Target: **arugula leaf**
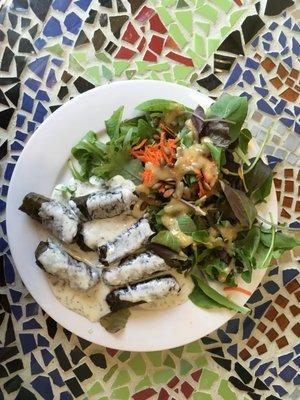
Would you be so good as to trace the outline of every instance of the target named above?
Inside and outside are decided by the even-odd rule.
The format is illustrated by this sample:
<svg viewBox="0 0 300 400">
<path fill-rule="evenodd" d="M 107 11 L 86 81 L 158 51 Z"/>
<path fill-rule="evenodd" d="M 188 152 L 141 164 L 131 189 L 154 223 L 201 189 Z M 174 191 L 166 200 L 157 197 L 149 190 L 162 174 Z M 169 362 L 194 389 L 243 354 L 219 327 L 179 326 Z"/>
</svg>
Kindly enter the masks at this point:
<svg viewBox="0 0 300 400">
<path fill-rule="evenodd" d="M 244 179 L 251 199 L 256 203 L 259 203 L 265 200 L 270 193 L 272 187 L 273 177 L 273 173 L 271 168 L 260 159 L 259 159 L 254 168 L 248 173 L 244 175 Z"/>
<path fill-rule="evenodd" d="M 219 171 L 220 171 L 222 167 L 226 164 L 226 158 L 225 154 L 224 149 L 221 148 L 211 143 L 207 142 L 205 143 L 209 150 L 216 164 Z"/>
<path fill-rule="evenodd" d="M 152 99 L 139 104 L 136 108 L 136 109 L 141 111 L 148 112 L 155 112 L 153 111 L 161 112 L 170 111 L 176 109 L 183 112 L 186 111 L 190 111 L 190 109 L 177 102 L 169 100 L 163 99 Z"/>
<path fill-rule="evenodd" d="M 224 182 L 221 182 L 221 186 L 229 204 L 233 211 L 236 217 L 244 228 L 251 228 L 252 225 L 256 217 L 257 213 L 256 209 L 254 205 L 250 199 L 245 195 L 245 193 L 237 189 L 234 189 Z"/>
<path fill-rule="evenodd" d="M 152 244 L 153 243 L 157 243 L 167 247 L 174 251 L 178 253 L 179 252 L 181 248 L 180 246 L 180 242 L 177 237 L 167 230 L 163 230 L 159 232 L 151 239 Z"/>
<path fill-rule="evenodd" d="M 120 126 L 122 119 L 124 110 L 124 106 L 121 106 L 115 111 L 109 119 L 105 121 L 106 131 L 107 135 L 112 139 L 115 139 L 119 137 L 120 130 Z"/>
<path fill-rule="evenodd" d="M 250 139 L 251 141 L 252 136 L 251 132 L 248 129 L 244 128 L 245 129 L 241 129 L 239 138 L 238 143 L 239 148 L 241 149 L 244 154 L 247 154 L 248 150 L 248 146 Z"/>
<path fill-rule="evenodd" d="M 197 283 L 188 297 L 196 306 L 203 308 L 209 309 L 216 308 L 220 308 L 224 307 L 205 294 L 200 288 Z"/>
<path fill-rule="evenodd" d="M 181 231 L 187 235 L 191 236 L 196 230 L 197 229 L 195 224 L 193 220 L 189 215 L 185 214 L 177 217 L 177 222 L 179 227 Z"/>
<path fill-rule="evenodd" d="M 111 333 L 115 333 L 119 331 L 124 328 L 125 328 L 126 324 L 131 313 L 128 309 L 120 309 L 120 310 L 113 312 L 110 313 L 100 318 L 100 323 L 107 331 Z"/>
<path fill-rule="evenodd" d="M 206 244 L 209 238 L 209 232 L 208 234 L 207 230 L 198 230 L 192 234 L 192 237 L 194 241 L 199 243 Z"/>
<path fill-rule="evenodd" d="M 300 245 L 300 239 L 292 236 L 277 232 L 275 235 L 274 246 L 274 250 L 291 250 L 295 247 Z M 261 235 L 261 241 L 265 246 L 269 248 L 271 245 L 272 240 L 272 236 L 271 231 L 267 232 L 262 230 Z"/>
</svg>

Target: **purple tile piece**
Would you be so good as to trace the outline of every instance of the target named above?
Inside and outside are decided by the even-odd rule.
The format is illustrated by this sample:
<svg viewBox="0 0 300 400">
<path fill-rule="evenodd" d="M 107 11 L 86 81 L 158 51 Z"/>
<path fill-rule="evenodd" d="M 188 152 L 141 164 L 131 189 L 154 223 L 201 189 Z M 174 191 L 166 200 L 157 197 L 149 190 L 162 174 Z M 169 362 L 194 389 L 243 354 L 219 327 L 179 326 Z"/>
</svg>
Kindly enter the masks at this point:
<svg viewBox="0 0 300 400">
<path fill-rule="evenodd" d="M 36 359 L 33 353 L 31 353 L 30 367 L 31 371 L 31 375 L 36 375 L 44 372 L 42 368 Z"/>
<path fill-rule="evenodd" d="M 52 63 L 59 67 L 60 66 L 62 65 L 63 61 L 62 59 L 54 58 L 51 60 Z"/>
<path fill-rule="evenodd" d="M 270 30 L 273 31 L 278 27 L 278 24 L 276 22 L 272 22 L 270 26 L 269 27 Z"/>
<path fill-rule="evenodd" d="M 290 127 L 293 125 L 294 121 L 294 120 L 287 118 L 283 118 L 285 117 L 281 118 L 280 117 L 280 122 L 285 125 L 285 126 Z"/>
<path fill-rule="evenodd" d="M 46 116 L 48 111 L 47 110 L 40 101 L 37 106 L 34 114 L 33 119 L 35 122 L 39 122 L 40 123 L 44 121 L 45 116 Z"/>
<path fill-rule="evenodd" d="M 8 193 L 8 186 L 6 185 L 2 185 L 1 190 L 1 194 L 6 197 Z"/>
<path fill-rule="evenodd" d="M 281 367 L 289 362 L 294 356 L 293 352 L 290 352 L 290 353 L 279 356 L 278 359 L 279 367 Z"/>
<path fill-rule="evenodd" d="M 74 12 L 71 12 L 71 13 L 67 15 L 64 21 L 64 25 L 65 25 L 68 31 L 74 34 L 78 34 L 82 23 L 81 17 L 80 19 Z"/>
<path fill-rule="evenodd" d="M 268 114 L 272 115 L 276 115 L 276 113 L 274 111 L 264 99 L 259 99 L 261 100 L 257 101 L 257 105 L 258 109 Z"/>
<path fill-rule="evenodd" d="M 226 329 L 227 334 L 228 333 L 237 333 L 239 328 L 239 322 L 240 322 L 238 318 L 234 318 L 236 319 L 230 319 L 232 320 L 228 321 Z"/>
<path fill-rule="evenodd" d="M 263 75 L 260 74 L 259 76 L 260 80 L 260 84 L 262 87 L 266 86 L 266 82 L 263 76 Z"/>
<path fill-rule="evenodd" d="M 296 386 L 300 385 L 300 374 L 298 374 L 293 380 L 294 385 L 298 385 Z"/>
<path fill-rule="evenodd" d="M 237 344 L 234 344 L 232 345 L 227 348 L 227 352 L 232 356 L 235 358 L 237 358 Z"/>
<path fill-rule="evenodd" d="M 23 314 L 22 307 L 18 305 L 11 305 L 11 309 L 12 313 L 17 321 L 21 318 Z"/>
<path fill-rule="evenodd" d="M 266 97 L 268 95 L 269 91 L 267 89 L 255 86 L 254 87 L 255 91 L 261 95 L 262 97 Z"/>
<path fill-rule="evenodd" d="M 277 52 L 269 52 L 268 55 L 274 58 L 277 58 L 279 55 L 279 53 Z"/>
<path fill-rule="evenodd" d="M 263 38 L 268 41 L 273 41 L 273 36 L 271 32 L 267 32 L 261 36 L 263 37 Z"/>
<path fill-rule="evenodd" d="M 285 108 L 284 111 L 291 116 L 294 117 L 294 113 L 290 110 L 291 109 Z"/>
<path fill-rule="evenodd" d="M 298 41 L 297 42 L 296 38 L 293 37 L 292 40 L 292 50 L 295 55 L 298 56 L 300 55 L 300 45 Z"/>
<path fill-rule="evenodd" d="M 36 125 L 34 122 L 30 121 L 28 121 L 27 125 L 27 129 L 28 133 L 33 133 L 35 131 Z"/>
<path fill-rule="evenodd" d="M 279 287 L 277 283 L 273 281 L 270 281 L 266 282 L 263 286 L 268 293 L 271 294 L 275 294 L 279 289 Z"/>
<path fill-rule="evenodd" d="M 278 273 L 278 267 L 274 267 L 276 268 L 272 268 L 268 273 L 269 278 L 271 276 L 279 274 Z"/>
<path fill-rule="evenodd" d="M 20 128 L 21 127 L 22 127 L 25 121 L 26 117 L 26 116 L 21 114 L 17 114 L 16 125 L 16 126 Z"/>
<path fill-rule="evenodd" d="M 260 319 L 264 314 L 271 303 L 273 301 L 269 300 L 261 304 L 256 307 L 255 306 L 254 315 L 254 319 Z"/>
<path fill-rule="evenodd" d="M 241 66 L 237 63 L 234 67 L 226 83 L 224 88 L 226 88 L 234 84 L 240 78 L 242 71 L 242 70 Z"/>
<path fill-rule="evenodd" d="M 293 64 L 291 56 L 288 57 L 284 59 L 283 58 L 283 62 L 291 68 L 293 68 Z"/>
<path fill-rule="evenodd" d="M 64 36 L 62 42 L 62 43 L 66 45 L 71 46 L 73 45 L 74 41 Z"/>
<path fill-rule="evenodd" d="M 246 97 L 248 101 L 252 98 L 252 94 L 251 96 L 250 94 L 246 92 L 242 92 L 240 95 L 240 97 Z"/>
<path fill-rule="evenodd" d="M 275 107 L 275 111 L 277 114 L 281 114 L 286 106 L 287 102 L 288 101 L 286 101 L 282 99 L 281 99 L 277 105 Z"/>
<path fill-rule="evenodd" d="M 256 61 L 248 57 L 247 57 L 245 65 L 247 68 L 251 68 L 252 69 L 257 70 L 260 64 Z"/>
<path fill-rule="evenodd" d="M 287 38 L 285 34 L 281 31 L 281 32 L 278 39 L 279 42 L 283 49 L 284 47 L 285 49 L 287 42 Z"/>
<path fill-rule="evenodd" d="M 35 339 L 33 334 L 31 333 L 20 333 L 19 335 L 21 343 L 23 354 L 26 354 L 32 351 L 37 347 Z"/>
<path fill-rule="evenodd" d="M 256 48 L 257 47 L 259 43 L 260 38 L 258 35 L 258 37 L 254 39 L 251 43 L 252 47 Z"/>
<path fill-rule="evenodd" d="M 35 40 L 34 44 L 37 49 L 40 50 L 45 46 L 46 42 L 43 38 L 37 38 L 39 39 Z"/>
<path fill-rule="evenodd" d="M 47 37 L 54 37 L 59 36 L 63 33 L 62 32 L 59 20 L 52 16 L 51 16 L 47 22 L 43 30 L 43 34 Z"/>
<path fill-rule="evenodd" d="M 31 383 L 32 387 L 40 394 L 43 399 L 48 400 L 53 400 L 54 398 L 53 392 L 52 390 L 51 383 L 49 377 L 45 376 L 37 376 Z"/>
<path fill-rule="evenodd" d="M 52 8 L 55 10 L 61 11 L 64 12 L 67 10 L 71 2 L 71 0 L 54 0 L 52 4 Z"/>
<path fill-rule="evenodd" d="M 217 332 L 217 334 L 222 344 L 223 343 L 231 343 L 232 341 L 232 340 L 222 329 L 218 329 Z"/>
<path fill-rule="evenodd" d="M 25 92 L 23 95 L 21 109 L 30 113 L 32 112 L 34 100 L 27 94 Z"/>
<path fill-rule="evenodd" d="M 1 213 L 5 210 L 6 206 L 6 204 L 1 198 L 0 201 L 0 213 Z"/>
<path fill-rule="evenodd" d="M 246 70 L 247 71 L 244 71 L 243 76 L 244 82 L 245 80 L 248 84 L 252 85 L 255 81 L 254 75 L 253 74 L 250 70 Z"/>
<path fill-rule="evenodd" d="M 294 364 L 300 368 L 300 356 L 296 357 L 293 361 Z M 289 353 L 292 354 L 292 359 L 293 357 L 293 353 Z"/>
<path fill-rule="evenodd" d="M 270 385 L 274 380 L 274 378 L 270 376 L 268 377 L 263 381 L 267 384 L 266 385 L 270 386 Z"/>
<path fill-rule="evenodd" d="M 244 88 L 244 83 L 243 82 L 239 82 L 238 85 L 239 87 Z"/>
<path fill-rule="evenodd" d="M 48 61 L 50 56 L 48 55 L 41 57 L 36 59 L 28 65 L 29 69 L 33 72 L 41 79 L 43 78 Z"/>
<path fill-rule="evenodd" d="M 14 169 L 15 168 L 15 164 L 9 163 L 8 163 L 5 170 L 4 177 L 6 180 L 10 180 Z"/>
<path fill-rule="evenodd" d="M 54 69 L 51 68 L 49 72 L 48 76 L 46 80 L 46 86 L 50 88 L 52 88 L 57 82 L 57 81 Z"/>
<path fill-rule="evenodd" d="M 50 100 L 50 99 L 46 91 L 42 90 L 39 90 L 36 96 L 37 101 L 38 100 L 45 101 L 49 102 Z"/>
<path fill-rule="evenodd" d="M 32 78 L 28 78 L 25 82 L 25 85 L 29 88 L 35 92 L 38 90 L 41 84 L 42 83 Z"/>
<path fill-rule="evenodd" d="M 90 5 L 92 0 L 78 0 L 74 2 L 76 3 L 75 4 L 84 11 L 86 11 Z"/>
<path fill-rule="evenodd" d="M 243 340 L 249 338 L 255 326 L 255 323 L 251 318 L 247 316 L 244 321 L 243 324 Z"/>
</svg>

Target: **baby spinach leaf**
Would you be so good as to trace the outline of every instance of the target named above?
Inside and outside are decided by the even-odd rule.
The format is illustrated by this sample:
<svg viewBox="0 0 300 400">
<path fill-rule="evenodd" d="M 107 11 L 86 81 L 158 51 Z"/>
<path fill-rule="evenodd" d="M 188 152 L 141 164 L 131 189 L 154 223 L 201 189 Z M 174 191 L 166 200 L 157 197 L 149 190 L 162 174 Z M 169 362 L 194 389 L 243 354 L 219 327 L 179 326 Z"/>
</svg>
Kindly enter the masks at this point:
<svg viewBox="0 0 300 400">
<path fill-rule="evenodd" d="M 193 220 L 189 215 L 185 214 L 177 217 L 177 222 L 179 227 L 182 232 L 190 236 L 197 230 L 196 226 Z"/>
<path fill-rule="evenodd" d="M 214 145 L 224 148 L 228 148 L 231 142 L 231 139 L 229 126 L 227 122 L 220 120 L 218 121 L 209 121 L 205 122 L 205 124 L 201 134 L 202 137 L 206 137 L 210 138 Z"/>
<path fill-rule="evenodd" d="M 247 129 L 243 128 L 245 129 L 241 129 L 239 137 L 238 145 L 244 154 L 247 154 L 248 150 L 248 144 L 252 137 L 252 136 L 251 132 Z"/>
<path fill-rule="evenodd" d="M 270 193 L 272 186 L 273 178 L 273 174 L 271 168 L 260 159 L 259 159 L 254 168 L 248 173 L 244 175 L 245 183 L 251 198 L 255 203 L 259 203 L 265 200 Z M 249 160 L 253 162 L 253 159 Z"/>
<path fill-rule="evenodd" d="M 300 240 L 299 238 L 288 235 L 278 232 L 275 235 L 274 246 L 274 250 L 291 250 L 295 247 L 300 245 Z M 270 232 L 262 231 L 261 234 L 261 241 L 266 247 L 270 247 L 271 246 L 272 238 L 272 234 L 270 230 Z"/>
<path fill-rule="evenodd" d="M 220 308 L 224 307 L 205 294 L 196 283 L 195 288 L 194 286 L 193 290 L 188 297 L 195 305 L 199 307 L 208 309 L 215 308 Z"/>
<path fill-rule="evenodd" d="M 167 247 L 176 252 L 180 252 L 180 242 L 177 237 L 167 230 L 163 230 L 159 232 L 151 239 L 152 244 L 153 243 L 157 243 Z"/>
<path fill-rule="evenodd" d="M 122 120 L 124 108 L 124 106 L 121 106 L 115 111 L 109 119 L 105 121 L 107 135 L 112 139 L 115 139 L 119 137 L 120 129 L 120 125 Z"/>
<path fill-rule="evenodd" d="M 192 232 L 192 237 L 195 242 L 204 244 L 207 243 L 207 242 L 209 238 L 209 232 L 208 234 L 207 230 L 199 230 L 193 233 Z"/>
<path fill-rule="evenodd" d="M 257 213 L 256 209 L 254 205 L 250 199 L 240 190 L 231 188 L 227 183 L 221 182 L 222 189 L 236 217 L 244 228 L 251 228 L 252 225 L 256 217 Z"/>
<path fill-rule="evenodd" d="M 139 104 L 136 108 L 136 109 L 141 111 L 148 112 L 161 112 L 170 111 L 176 109 L 179 111 L 183 111 L 190 110 L 181 104 L 177 102 L 169 100 L 163 99 L 152 99 Z"/>
<path fill-rule="evenodd" d="M 206 145 L 208 148 L 216 164 L 219 171 L 220 171 L 223 166 L 224 166 L 226 162 L 226 158 L 225 154 L 224 149 L 221 148 L 211 143 L 207 142 Z"/>
<path fill-rule="evenodd" d="M 100 323 L 107 331 L 111 333 L 115 333 L 125 328 L 126 324 L 131 313 L 128 309 L 120 309 L 120 310 L 113 312 L 110 313 L 100 318 Z"/>
</svg>

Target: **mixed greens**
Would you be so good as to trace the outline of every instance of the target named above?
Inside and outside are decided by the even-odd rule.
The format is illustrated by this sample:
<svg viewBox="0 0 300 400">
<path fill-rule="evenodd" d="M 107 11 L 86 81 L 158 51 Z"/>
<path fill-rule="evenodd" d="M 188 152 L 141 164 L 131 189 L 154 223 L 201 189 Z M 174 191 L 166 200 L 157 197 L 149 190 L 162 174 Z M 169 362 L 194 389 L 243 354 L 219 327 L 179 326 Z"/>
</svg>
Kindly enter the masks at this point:
<svg viewBox="0 0 300 400">
<path fill-rule="evenodd" d="M 107 180 L 118 174 L 134 182 L 139 199 L 139 213 L 147 215 L 156 233 L 146 247 L 164 258 L 169 265 L 194 279 L 195 287 L 189 297 L 192 302 L 203 308 L 223 307 L 240 312 L 248 312 L 247 308 L 238 306 L 226 297 L 226 293 L 235 290 L 247 295 L 251 294 L 248 290 L 238 286 L 237 279 L 239 275 L 245 283 L 250 283 L 253 270 L 267 268 L 272 259 L 280 257 L 283 252 L 300 244 L 300 240 L 279 232 L 270 215 L 269 224 L 262 224 L 256 208 L 258 204 L 266 201 L 272 189 L 273 175 L 272 170 L 261 158 L 263 145 L 254 158 L 248 158 L 248 146 L 252 137 L 251 132 L 243 127 L 248 108 L 247 98 L 224 94 L 205 111 L 199 105 L 194 111 L 174 101 L 159 99 L 146 101 L 137 107 L 141 115 L 128 120 L 123 120 L 124 106 L 118 108 L 106 123 L 106 132 L 110 140 L 105 143 L 99 139 L 96 133 L 90 131 L 72 150 L 71 170 L 75 178 L 86 183 L 93 175 Z M 223 284 L 224 296 L 210 286 L 212 280 Z M 267 134 L 264 143 L 269 139 Z"/>
</svg>

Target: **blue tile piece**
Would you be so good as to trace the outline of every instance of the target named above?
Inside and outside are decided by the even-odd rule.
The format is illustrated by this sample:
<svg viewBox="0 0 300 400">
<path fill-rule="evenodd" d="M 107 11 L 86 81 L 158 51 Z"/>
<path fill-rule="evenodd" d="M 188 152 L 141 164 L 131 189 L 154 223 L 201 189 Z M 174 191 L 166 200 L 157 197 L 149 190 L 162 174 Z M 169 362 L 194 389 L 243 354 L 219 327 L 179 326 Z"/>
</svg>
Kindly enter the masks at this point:
<svg viewBox="0 0 300 400">
<path fill-rule="evenodd" d="M 16 125 L 16 126 L 20 128 L 21 127 L 22 127 L 26 118 L 26 116 L 21 114 L 17 114 Z"/>
<path fill-rule="evenodd" d="M 255 91 L 263 97 L 266 97 L 269 93 L 269 91 L 267 89 L 255 86 L 254 87 Z"/>
<path fill-rule="evenodd" d="M 255 291 L 248 300 L 247 303 L 253 304 L 261 300 L 262 300 L 263 297 L 261 293 L 260 289 L 256 289 Z"/>
<path fill-rule="evenodd" d="M 288 54 L 290 50 L 288 46 L 286 47 L 280 52 L 281 56 Z"/>
<path fill-rule="evenodd" d="M 74 41 L 64 36 L 62 42 L 64 45 L 72 46 L 74 42 Z"/>
<path fill-rule="evenodd" d="M 15 168 L 15 164 L 9 163 L 8 163 L 5 170 L 4 177 L 6 180 L 10 180 L 14 169 Z"/>
<path fill-rule="evenodd" d="M 61 387 L 65 385 L 65 384 L 59 373 L 58 369 L 52 370 L 54 371 L 49 372 L 49 376 L 50 376 L 53 382 L 56 386 Z"/>
<path fill-rule="evenodd" d="M 278 361 L 279 367 L 281 367 L 287 363 L 292 359 L 294 355 L 293 352 L 290 352 L 290 353 L 282 355 L 278 357 Z"/>
<path fill-rule="evenodd" d="M 287 101 L 286 101 L 282 99 L 281 99 L 277 105 L 275 107 L 275 111 L 277 114 L 281 114 L 283 111 L 287 103 Z"/>
<path fill-rule="evenodd" d="M 269 372 L 273 374 L 271 375 L 274 375 L 276 378 L 278 376 L 277 371 L 278 370 L 274 367 L 273 367 L 269 369 Z"/>
<path fill-rule="evenodd" d="M 267 292 L 271 294 L 275 294 L 279 289 L 279 286 L 273 281 L 269 281 L 267 282 L 263 285 L 263 286 Z"/>
<path fill-rule="evenodd" d="M 38 90 L 41 84 L 42 83 L 32 78 L 28 78 L 25 82 L 25 85 L 29 88 L 35 92 Z"/>
<path fill-rule="evenodd" d="M 269 27 L 270 30 L 273 31 L 278 27 L 278 24 L 276 22 L 272 22 L 270 26 Z"/>
<path fill-rule="evenodd" d="M 289 19 L 286 20 L 283 25 L 288 28 L 291 29 L 292 25 L 292 21 L 290 17 Z"/>
<path fill-rule="evenodd" d="M 263 42 L 263 47 L 265 51 L 269 51 L 270 49 L 270 44 L 266 42 Z"/>
<path fill-rule="evenodd" d="M 268 274 L 269 278 L 271 276 L 273 276 L 278 274 L 278 269 L 279 271 L 278 267 L 275 267 L 271 269 Z"/>
<path fill-rule="evenodd" d="M 36 39 L 34 43 L 35 47 L 39 50 L 41 50 L 46 44 L 47 43 L 45 39 L 41 38 L 37 38 L 39 39 Z"/>
<path fill-rule="evenodd" d="M 275 391 L 279 396 L 283 396 L 288 393 L 282 386 L 278 385 L 272 385 L 272 386 Z"/>
<path fill-rule="evenodd" d="M 45 108 L 41 102 L 39 102 L 37 106 L 34 114 L 33 119 L 35 122 L 39 122 L 39 123 L 43 122 L 44 119 L 48 112 L 46 108 Z"/>
<path fill-rule="evenodd" d="M 21 343 L 23 354 L 26 354 L 32 351 L 37 347 L 35 339 L 33 334 L 29 333 L 20 333 L 19 335 Z"/>
<path fill-rule="evenodd" d="M 0 251 L 4 252 L 6 249 L 8 245 L 8 243 L 3 239 L 5 238 L 0 238 Z"/>
<path fill-rule="evenodd" d="M 49 377 L 43 376 L 37 376 L 31 383 L 32 387 L 40 394 L 43 399 L 48 400 L 53 400 L 54 398 L 53 392 L 52 390 L 51 383 Z"/>
<path fill-rule="evenodd" d="M 268 55 L 274 58 L 276 58 L 280 55 L 279 54 L 278 52 L 271 52 L 267 53 Z"/>
<path fill-rule="evenodd" d="M 22 295 L 22 293 L 18 291 L 13 289 L 9 289 L 12 300 L 14 303 L 19 302 L 20 299 Z"/>
<path fill-rule="evenodd" d="M 14 141 L 11 145 L 10 147 L 12 151 L 22 151 L 24 147 L 19 143 L 16 141 Z"/>
<path fill-rule="evenodd" d="M 49 342 L 45 337 L 40 334 L 38 334 L 37 337 L 37 342 L 39 347 L 49 347 Z"/>
<path fill-rule="evenodd" d="M 37 101 L 38 100 L 45 101 L 49 102 L 50 100 L 50 99 L 46 91 L 42 90 L 39 90 L 36 96 Z"/>
<path fill-rule="evenodd" d="M 49 55 L 45 55 L 47 56 L 40 57 L 35 60 L 29 64 L 28 63 L 28 68 L 34 73 L 41 79 L 43 78 L 48 61 L 50 56 Z"/>
<path fill-rule="evenodd" d="M 62 65 L 63 61 L 62 59 L 54 58 L 51 60 L 52 63 L 59 67 L 60 66 Z"/>
<path fill-rule="evenodd" d="M 273 36 L 271 32 L 267 32 L 261 36 L 263 37 L 263 38 L 268 41 L 273 41 Z"/>
<path fill-rule="evenodd" d="M 33 98 L 32 98 L 26 93 L 23 94 L 21 109 L 22 107 L 22 110 L 26 111 L 30 113 L 32 112 L 34 102 Z"/>
<path fill-rule="evenodd" d="M 3 264 L 4 270 L 5 280 L 7 284 L 11 284 L 15 282 L 15 273 L 13 265 L 11 261 L 7 255 L 4 255 L 4 266 Z"/>
<path fill-rule="evenodd" d="M 81 26 L 82 22 L 81 18 L 77 17 L 79 16 L 73 12 L 71 12 L 71 13 L 67 15 L 64 21 L 64 25 L 65 25 L 68 31 L 74 34 L 78 34 Z"/>
<path fill-rule="evenodd" d="M 226 329 L 227 334 L 228 333 L 237 333 L 239 328 L 239 324 L 240 320 L 237 318 L 233 319 L 230 319 L 232 320 L 228 321 Z"/>
<path fill-rule="evenodd" d="M 242 92 L 240 95 L 240 97 L 246 97 L 248 101 L 252 98 L 252 94 L 251 96 L 250 94 L 246 92 Z"/>
<path fill-rule="evenodd" d="M 293 68 L 293 62 L 291 56 L 288 57 L 284 59 L 283 58 L 283 62 L 291 68 Z"/>
<path fill-rule="evenodd" d="M 272 300 L 269 300 L 265 302 L 256 307 L 255 306 L 254 314 L 254 318 L 256 319 L 260 319 L 266 311 L 269 306 L 272 302 Z"/>
<path fill-rule="evenodd" d="M 246 70 L 243 74 L 243 78 L 248 84 L 252 85 L 255 81 L 254 75 L 253 74 L 250 70 Z"/>
<path fill-rule="evenodd" d="M 52 8 L 55 10 L 61 11 L 62 12 L 66 12 L 71 2 L 71 0 L 54 0 L 52 4 Z"/>
<path fill-rule="evenodd" d="M 294 113 L 290 110 L 291 109 L 285 108 L 284 111 L 291 116 L 294 117 Z"/>
<path fill-rule="evenodd" d="M 232 341 L 232 339 L 223 331 L 225 330 L 219 329 L 217 330 L 217 334 L 222 344 L 223 343 L 231 343 Z"/>
<path fill-rule="evenodd" d="M 274 380 L 274 378 L 270 376 L 268 377 L 264 380 L 264 381 L 267 386 L 271 386 L 270 385 Z"/>
<path fill-rule="evenodd" d="M 54 357 L 47 349 L 42 349 L 41 352 L 42 356 L 45 366 L 47 366 L 51 361 Z"/>
<path fill-rule="evenodd" d="M 75 4 L 84 11 L 86 11 L 90 5 L 92 0 L 78 0 L 74 2 L 76 3 Z"/>
<path fill-rule="evenodd" d="M 287 44 L 287 38 L 285 34 L 283 34 L 285 33 L 281 31 L 280 35 L 279 36 L 278 40 L 282 48 L 285 48 Z"/>
<path fill-rule="evenodd" d="M 263 88 L 264 87 L 266 86 L 266 82 L 263 76 L 263 75 L 260 74 L 259 76 L 260 80 L 260 84 Z"/>
<path fill-rule="evenodd" d="M 245 65 L 247 68 L 251 68 L 252 69 L 257 70 L 260 64 L 256 61 L 248 57 L 247 57 Z"/>
<path fill-rule="evenodd" d="M 27 134 L 23 132 L 17 130 L 16 133 L 15 138 L 22 141 L 25 141 L 27 137 Z"/>
<path fill-rule="evenodd" d="M 239 82 L 238 85 L 239 87 L 244 88 L 244 83 L 243 82 Z"/>
<path fill-rule="evenodd" d="M 265 363 L 264 363 L 259 366 L 255 372 L 255 375 L 256 377 L 261 376 L 264 374 L 267 369 L 273 362 L 274 361 L 270 361 Z"/>
<path fill-rule="evenodd" d="M 42 326 L 37 322 L 35 318 L 31 318 L 30 320 L 24 322 L 23 325 L 23 330 L 29 330 L 38 329 L 42 329 Z"/>
<path fill-rule="evenodd" d="M 32 375 L 36 375 L 44 372 L 43 369 L 38 362 L 35 357 L 33 353 L 31 353 L 31 358 L 30 363 L 31 373 Z"/>
<path fill-rule="evenodd" d="M 43 34 L 47 37 L 56 37 L 61 35 L 62 33 L 62 32 L 59 20 L 52 16 L 51 16 L 47 22 L 43 30 Z"/>
<path fill-rule="evenodd" d="M 65 391 L 61 393 L 60 396 L 60 400 L 73 400 L 73 396 L 70 393 L 70 392 Z"/>
<path fill-rule="evenodd" d="M 234 67 L 226 83 L 224 88 L 226 88 L 234 84 L 240 78 L 242 71 L 242 70 L 241 66 L 237 63 Z"/>
<path fill-rule="evenodd" d="M 294 131 L 299 134 L 300 134 L 300 124 L 296 122 L 295 124 Z"/>
<path fill-rule="evenodd" d="M 3 196 L 7 196 L 8 192 L 8 186 L 6 185 L 2 185 L 1 189 L 1 193 Z"/>
<path fill-rule="evenodd" d="M 292 40 L 292 50 L 295 55 L 298 56 L 300 55 L 300 45 L 298 41 L 297 42 L 296 38 L 293 37 Z"/>
<path fill-rule="evenodd" d="M 51 68 L 49 72 L 48 76 L 46 80 L 46 86 L 50 88 L 52 88 L 57 82 L 57 81 L 54 69 Z"/>
<path fill-rule="evenodd" d="M 276 115 L 274 111 L 264 99 L 261 99 L 257 101 L 257 103 L 258 109 L 268 114 L 272 115 Z"/>
<path fill-rule="evenodd" d="M 298 24 L 295 23 L 292 29 L 292 30 L 296 32 L 300 32 L 300 28 Z"/>
<path fill-rule="evenodd" d="M 39 310 L 39 306 L 35 301 L 34 303 L 30 303 L 26 304 L 26 317 L 31 317 L 37 315 Z"/>
<path fill-rule="evenodd" d="M 33 133 L 35 130 L 36 124 L 34 122 L 30 121 L 28 121 L 27 126 L 28 133 Z"/>
<path fill-rule="evenodd" d="M 14 155 L 11 156 L 14 161 L 18 161 L 19 157 L 20 156 Z"/>
<path fill-rule="evenodd" d="M 298 374 L 293 380 L 294 385 L 298 385 L 296 386 L 300 385 L 300 374 Z"/>
<path fill-rule="evenodd" d="M 297 117 L 300 113 L 300 107 L 299 107 L 295 105 L 294 108 L 294 112 Z"/>
<path fill-rule="evenodd" d="M 296 269 L 291 268 L 289 269 L 285 269 L 284 268 L 282 277 L 283 281 L 283 285 L 285 285 L 297 276 L 299 275 L 299 271 Z"/>
<path fill-rule="evenodd" d="M 252 47 L 256 48 L 257 47 L 259 43 L 260 37 L 259 36 L 255 38 L 251 43 Z"/>
<path fill-rule="evenodd" d="M 232 345 L 227 348 L 227 352 L 232 356 L 235 358 L 237 358 L 237 344 L 233 344 L 235 345 Z"/>
<path fill-rule="evenodd" d="M 6 206 L 6 204 L 1 198 L 0 201 L 0 213 L 1 213 L 5 210 Z"/>
<path fill-rule="evenodd" d="M 252 332 L 255 327 L 255 323 L 248 315 L 243 322 L 243 340 L 249 338 Z"/>
<path fill-rule="evenodd" d="M 285 125 L 285 126 L 290 127 L 293 125 L 294 121 L 294 120 L 287 118 L 280 118 L 280 122 Z"/>
<path fill-rule="evenodd" d="M 11 305 L 11 309 L 12 313 L 17 321 L 21 318 L 23 314 L 22 307 L 18 305 Z"/>
<path fill-rule="evenodd" d="M 294 347 L 294 349 L 296 354 L 299 354 L 300 352 L 300 343 L 298 344 Z"/>
<path fill-rule="evenodd" d="M 261 363 L 261 359 L 255 358 L 251 360 L 249 364 L 250 368 L 253 369 L 260 361 Z"/>
</svg>

